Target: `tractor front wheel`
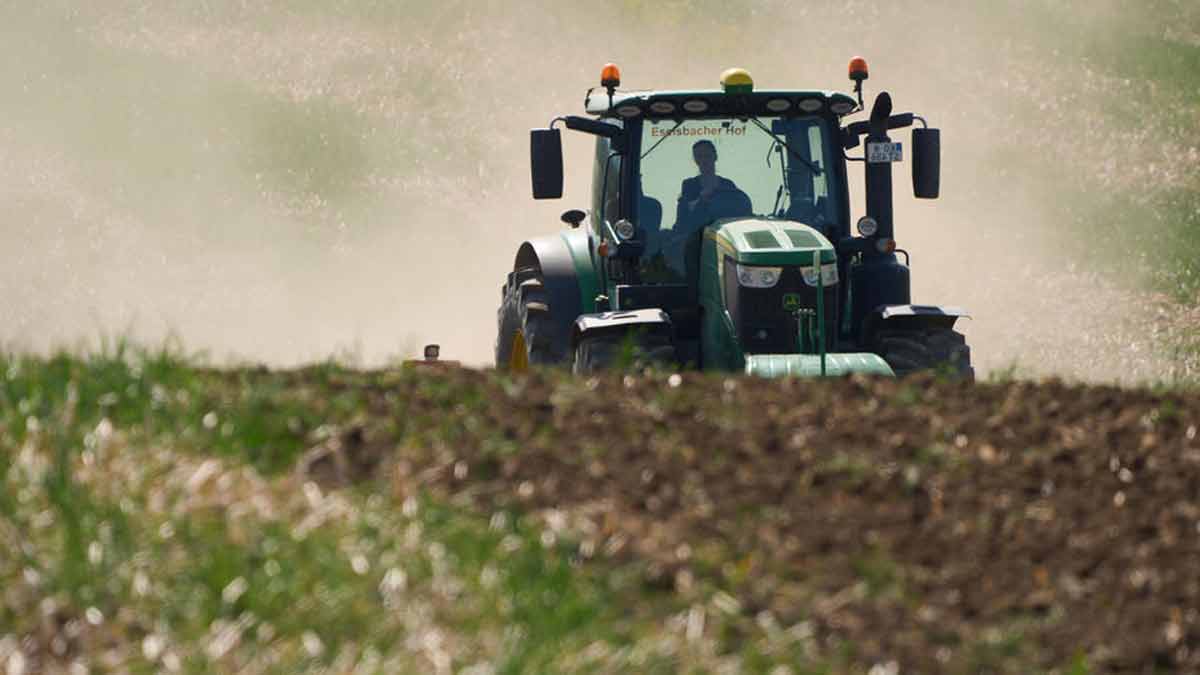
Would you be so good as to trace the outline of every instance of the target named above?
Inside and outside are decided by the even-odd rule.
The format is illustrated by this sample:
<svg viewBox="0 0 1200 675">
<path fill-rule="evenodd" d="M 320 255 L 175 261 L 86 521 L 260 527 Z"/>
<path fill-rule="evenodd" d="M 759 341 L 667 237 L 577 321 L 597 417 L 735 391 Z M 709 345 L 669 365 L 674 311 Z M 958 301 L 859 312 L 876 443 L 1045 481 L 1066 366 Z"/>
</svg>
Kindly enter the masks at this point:
<svg viewBox="0 0 1200 675">
<path fill-rule="evenodd" d="M 566 355 L 558 353 L 553 338 L 554 327 L 551 318 L 551 308 L 540 270 L 534 266 L 516 270 L 510 274 L 502 290 L 502 302 L 498 310 L 498 332 L 495 347 L 495 362 L 497 369 L 518 372 L 526 371 L 531 365 L 551 365 L 561 363 Z"/>
<path fill-rule="evenodd" d="M 889 365 L 899 378 L 916 372 L 928 370 L 944 373 L 954 378 L 974 381 L 974 370 L 971 364 L 970 349 L 961 333 L 948 329 L 884 331 L 876 339 L 875 350 Z"/>
</svg>

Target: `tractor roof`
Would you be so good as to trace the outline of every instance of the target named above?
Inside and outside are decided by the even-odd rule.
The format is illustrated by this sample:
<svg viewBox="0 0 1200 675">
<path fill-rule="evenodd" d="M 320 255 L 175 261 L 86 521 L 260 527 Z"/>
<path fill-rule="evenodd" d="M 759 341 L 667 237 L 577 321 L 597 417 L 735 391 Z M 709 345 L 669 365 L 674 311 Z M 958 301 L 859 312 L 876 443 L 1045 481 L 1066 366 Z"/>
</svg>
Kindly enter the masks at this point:
<svg viewBox="0 0 1200 675">
<path fill-rule="evenodd" d="M 792 114 L 813 114 L 830 111 L 839 116 L 850 114 L 858 109 L 855 99 L 841 92 L 813 90 L 765 90 L 742 93 L 729 93 L 719 90 L 668 91 L 616 91 L 610 108 L 608 93 L 600 87 L 589 91 L 585 99 L 586 112 L 602 117 L 632 118 L 642 116 L 653 118 L 670 119 L 744 114 L 767 115 Z"/>
</svg>

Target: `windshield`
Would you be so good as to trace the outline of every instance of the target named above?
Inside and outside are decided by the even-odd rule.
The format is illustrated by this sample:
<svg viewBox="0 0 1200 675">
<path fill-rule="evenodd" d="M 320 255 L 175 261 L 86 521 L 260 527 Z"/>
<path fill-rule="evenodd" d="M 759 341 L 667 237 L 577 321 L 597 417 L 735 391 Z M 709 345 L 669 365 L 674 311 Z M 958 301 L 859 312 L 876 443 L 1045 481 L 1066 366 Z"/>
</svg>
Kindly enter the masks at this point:
<svg viewBox="0 0 1200 675">
<path fill-rule="evenodd" d="M 823 231 L 838 218 L 837 205 L 831 195 L 830 159 L 832 150 L 825 120 L 815 117 L 785 119 L 776 117 L 751 117 L 692 120 L 647 120 L 643 121 L 641 171 L 643 228 L 664 235 L 692 232 L 718 218 L 753 215 L 797 220 Z M 661 206 L 661 218 L 647 217 Z"/>
</svg>

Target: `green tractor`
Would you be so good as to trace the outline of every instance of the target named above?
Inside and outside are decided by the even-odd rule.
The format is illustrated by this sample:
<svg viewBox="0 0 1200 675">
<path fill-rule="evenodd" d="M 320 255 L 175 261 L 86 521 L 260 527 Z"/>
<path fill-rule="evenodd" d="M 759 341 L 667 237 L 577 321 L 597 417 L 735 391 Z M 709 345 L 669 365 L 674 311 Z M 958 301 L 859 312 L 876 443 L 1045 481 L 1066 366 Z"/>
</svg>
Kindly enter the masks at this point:
<svg viewBox="0 0 1200 675">
<path fill-rule="evenodd" d="M 591 209 L 565 211 L 563 231 L 522 242 L 502 290 L 496 345 L 496 367 L 520 371 L 532 365 L 561 365 L 582 373 L 630 362 L 730 371 L 763 376 L 903 375 L 933 368 L 961 378 L 973 378 L 969 347 L 953 326 L 965 313 L 958 308 L 911 304 L 908 252 L 897 249 L 893 235 L 892 163 L 902 160 L 902 146 L 888 138 L 889 130 L 921 124 L 912 131 L 913 188 L 917 198 L 937 198 L 940 180 L 940 135 L 913 113 L 893 114 L 890 95 L 879 94 L 867 120 L 843 123 L 844 118 L 863 110 L 862 85 L 868 74 L 866 62 L 858 57 L 849 63 L 855 96 L 827 91 L 756 90 L 748 72 L 734 68 L 722 74 L 720 91 L 620 91 L 620 72 L 610 63 L 584 101 L 588 116 L 566 116 L 530 133 L 534 199 L 562 198 L 563 158 L 559 125 L 595 137 Z M 866 211 L 852 236 L 847 161 L 865 162 Z M 862 145 L 861 157 L 847 154 Z"/>
</svg>

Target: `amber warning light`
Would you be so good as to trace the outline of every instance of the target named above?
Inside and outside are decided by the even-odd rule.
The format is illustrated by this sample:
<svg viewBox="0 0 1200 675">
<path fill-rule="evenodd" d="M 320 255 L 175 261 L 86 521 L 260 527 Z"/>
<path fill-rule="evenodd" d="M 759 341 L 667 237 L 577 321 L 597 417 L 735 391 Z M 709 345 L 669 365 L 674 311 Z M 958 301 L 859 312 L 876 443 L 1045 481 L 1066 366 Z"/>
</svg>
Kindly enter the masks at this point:
<svg viewBox="0 0 1200 675">
<path fill-rule="evenodd" d="M 867 61 L 862 57 L 854 57 L 849 63 L 849 79 L 858 83 L 869 78 L 869 71 Z"/>
<path fill-rule="evenodd" d="M 620 71 L 617 65 L 610 63 L 603 67 L 601 75 L 601 86 L 611 89 L 620 86 Z"/>
<path fill-rule="evenodd" d="M 863 108 L 862 93 L 862 89 L 863 83 L 869 76 L 868 64 L 864 58 L 860 56 L 855 56 L 850 60 L 848 68 L 849 79 L 855 82 L 854 91 L 857 97 L 859 109 Z"/>
</svg>

